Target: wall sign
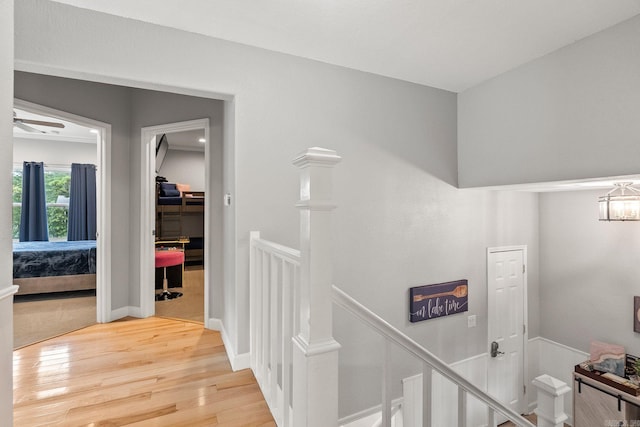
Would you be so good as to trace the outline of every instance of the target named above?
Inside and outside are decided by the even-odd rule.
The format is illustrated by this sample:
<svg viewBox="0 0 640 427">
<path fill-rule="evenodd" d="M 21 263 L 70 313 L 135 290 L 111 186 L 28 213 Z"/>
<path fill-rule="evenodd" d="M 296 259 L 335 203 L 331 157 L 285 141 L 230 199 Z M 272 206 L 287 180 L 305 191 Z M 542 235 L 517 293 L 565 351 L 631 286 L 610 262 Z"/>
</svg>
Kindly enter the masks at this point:
<svg viewBox="0 0 640 427">
<path fill-rule="evenodd" d="M 468 282 L 466 279 L 443 283 L 421 286 L 410 288 L 410 322 L 417 322 L 458 313 L 468 311 Z"/>
<path fill-rule="evenodd" d="M 640 333 L 640 296 L 634 296 L 634 332 Z"/>
</svg>

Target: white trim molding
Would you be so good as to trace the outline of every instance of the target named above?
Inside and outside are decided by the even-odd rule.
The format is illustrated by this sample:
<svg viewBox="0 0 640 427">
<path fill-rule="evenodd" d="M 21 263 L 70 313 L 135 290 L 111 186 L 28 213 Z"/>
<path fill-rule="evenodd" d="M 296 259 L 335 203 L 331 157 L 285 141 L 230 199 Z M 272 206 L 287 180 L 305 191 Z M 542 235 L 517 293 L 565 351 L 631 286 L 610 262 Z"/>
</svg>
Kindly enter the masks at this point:
<svg viewBox="0 0 640 427">
<path fill-rule="evenodd" d="M 141 217 L 140 230 L 140 313 L 143 318 L 155 315 L 154 284 L 154 268 L 153 255 L 155 235 L 155 190 L 154 185 L 156 173 L 155 152 L 156 147 L 150 143 L 155 140 L 155 136 L 159 134 L 203 129 L 205 141 L 210 141 L 210 120 L 206 118 L 146 127 L 141 127 L 141 154 L 140 213 Z M 210 159 L 211 153 L 210 144 L 205 144 L 205 204 L 204 221 L 205 225 L 204 248 L 204 319 L 209 318 L 210 280 L 211 270 L 208 266 L 208 258 L 212 252 L 210 231 L 211 205 Z"/>
<path fill-rule="evenodd" d="M 11 297 L 18 292 L 19 288 L 19 286 L 15 285 L 11 285 L 0 289 L 0 301 L 5 300 L 3 299 Z"/>
<path fill-rule="evenodd" d="M 111 255 L 112 251 L 111 244 L 112 239 L 111 214 L 112 203 L 111 198 L 111 138 L 112 132 L 110 124 L 23 100 L 14 98 L 14 106 L 27 111 L 67 121 L 98 130 L 97 139 L 97 188 L 98 192 L 97 203 L 97 231 L 96 294 L 96 320 L 100 323 L 112 322 L 111 313 Z"/>
<path fill-rule="evenodd" d="M 142 318 L 139 307 L 133 306 L 125 306 L 111 311 L 111 321 L 121 319 L 129 316 L 131 317 Z"/>
<path fill-rule="evenodd" d="M 209 318 L 205 326 L 209 329 L 220 332 L 227 356 L 234 372 L 236 371 L 250 368 L 250 353 L 235 354 L 230 338 L 225 329 L 222 320 L 214 318 Z"/>
</svg>

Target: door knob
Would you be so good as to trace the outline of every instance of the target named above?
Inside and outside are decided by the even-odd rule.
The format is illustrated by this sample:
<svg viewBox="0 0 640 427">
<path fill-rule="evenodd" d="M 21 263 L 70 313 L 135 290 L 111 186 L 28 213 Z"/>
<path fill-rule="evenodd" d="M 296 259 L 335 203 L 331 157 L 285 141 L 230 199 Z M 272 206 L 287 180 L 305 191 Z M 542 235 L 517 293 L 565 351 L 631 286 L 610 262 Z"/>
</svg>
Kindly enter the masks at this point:
<svg viewBox="0 0 640 427">
<path fill-rule="evenodd" d="M 504 354 L 504 352 L 498 350 L 499 346 L 499 344 L 495 341 L 494 340 L 491 344 L 491 348 L 490 353 L 491 357 L 494 358 L 496 357 L 500 354 Z"/>
</svg>

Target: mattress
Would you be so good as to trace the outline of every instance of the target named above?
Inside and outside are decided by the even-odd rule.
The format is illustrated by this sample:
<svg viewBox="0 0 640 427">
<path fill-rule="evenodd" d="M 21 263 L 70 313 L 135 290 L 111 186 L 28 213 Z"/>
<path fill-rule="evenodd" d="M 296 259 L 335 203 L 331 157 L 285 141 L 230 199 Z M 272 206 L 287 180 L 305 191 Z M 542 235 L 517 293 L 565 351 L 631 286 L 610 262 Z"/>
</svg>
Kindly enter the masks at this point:
<svg viewBox="0 0 640 427">
<path fill-rule="evenodd" d="M 96 274 L 96 240 L 87 240 L 85 241 L 35 242 L 13 242 L 13 278 L 24 278 L 71 275 Z"/>
<path fill-rule="evenodd" d="M 182 197 L 178 196 L 159 196 L 158 199 L 158 204 L 161 205 L 182 205 Z"/>
</svg>

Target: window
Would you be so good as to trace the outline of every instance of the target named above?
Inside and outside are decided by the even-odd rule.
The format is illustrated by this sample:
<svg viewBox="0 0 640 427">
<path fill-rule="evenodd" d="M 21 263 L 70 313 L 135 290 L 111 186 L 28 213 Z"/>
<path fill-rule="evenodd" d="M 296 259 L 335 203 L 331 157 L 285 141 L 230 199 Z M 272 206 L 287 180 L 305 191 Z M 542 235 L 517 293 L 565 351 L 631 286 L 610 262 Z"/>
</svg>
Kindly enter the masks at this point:
<svg viewBox="0 0 640 427">
<path fill-rule="evenodd" d="M 63 241 L 67 239 L 69 196 L 71 174 L 70 167 L 65 167 L 47 168 L 45 165 L 45 172 L 44 176 L 45 184 L 45 193 L 47 208 L 47 219 L 49 231 L 49 241 Z M 13 174 L 13 213 L 12 220 L 13 240 L 18 242 L 20 225 L 21 209 L 22 187 L 22 170 L 14 167 Z"/>
</svg>

